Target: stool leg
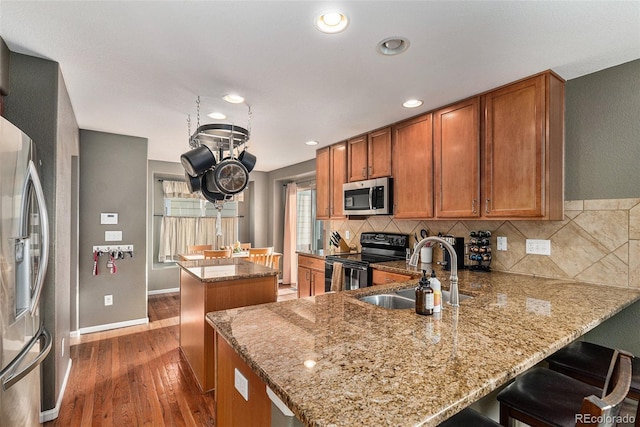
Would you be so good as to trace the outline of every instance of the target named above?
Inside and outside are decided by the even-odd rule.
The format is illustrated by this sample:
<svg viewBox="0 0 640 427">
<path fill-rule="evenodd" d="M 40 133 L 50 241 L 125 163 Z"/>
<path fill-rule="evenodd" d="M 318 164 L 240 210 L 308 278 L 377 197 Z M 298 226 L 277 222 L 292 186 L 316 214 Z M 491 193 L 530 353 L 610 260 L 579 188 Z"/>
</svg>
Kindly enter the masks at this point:
<svg viewBox="0 0 640 427">
<path fill-rule="evenodd" d="M 500 412 L 499 421 L 501 426 L 507 427 L 511 427 L 512 423 L 509 414 L 510 412 L 509 407 L 500 403 Z"/>
</svg>

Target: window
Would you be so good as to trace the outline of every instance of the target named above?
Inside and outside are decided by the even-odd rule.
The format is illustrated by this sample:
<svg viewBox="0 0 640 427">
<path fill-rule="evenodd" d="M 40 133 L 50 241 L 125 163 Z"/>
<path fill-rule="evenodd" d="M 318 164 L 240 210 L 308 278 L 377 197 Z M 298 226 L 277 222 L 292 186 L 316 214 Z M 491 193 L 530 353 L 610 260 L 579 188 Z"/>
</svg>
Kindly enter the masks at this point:
<svg viewBox="0 0 640 427">
<path fill-rule="evenodd" d="M 323 222 L 316 220 L 316 212 L 315 182 L 298 183 L 296 214 L 297 218 L 296 233 L 296 250 L 310 250 L 315 251 L 319 249 L 323 249 Z"/>
</svg>

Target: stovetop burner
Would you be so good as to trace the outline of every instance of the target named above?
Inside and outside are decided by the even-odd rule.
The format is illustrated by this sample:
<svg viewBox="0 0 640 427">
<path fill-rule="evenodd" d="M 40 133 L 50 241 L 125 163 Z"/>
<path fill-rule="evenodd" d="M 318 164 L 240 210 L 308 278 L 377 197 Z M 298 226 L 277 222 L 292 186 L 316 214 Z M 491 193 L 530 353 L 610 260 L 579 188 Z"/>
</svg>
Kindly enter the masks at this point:
<svg viewBox="0 0 640 427">
<path fill-rule="evenodd" d="M 409 237 L 408 235 L 393 233 L 374 233 L 366 232 L 361 234 L 360 241 L 362 249 L 361 253 L 338 254 L 325 257 L 330 260 L 354 263 L 365 265 L 372 263 L 396 260 L 404 260 L 406 255 L 406 250 L 408 247 Z"/>
</svg>

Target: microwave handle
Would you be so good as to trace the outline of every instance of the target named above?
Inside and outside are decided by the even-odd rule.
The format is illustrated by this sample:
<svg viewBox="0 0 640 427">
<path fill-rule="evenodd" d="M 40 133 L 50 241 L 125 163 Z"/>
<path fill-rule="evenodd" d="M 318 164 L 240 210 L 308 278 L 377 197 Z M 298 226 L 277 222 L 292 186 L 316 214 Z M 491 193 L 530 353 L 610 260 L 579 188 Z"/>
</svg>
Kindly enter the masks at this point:
<svg viewBox="0 0 640 427">
<path fill-rule="evenodd" d="M 372 185 L 369 189 L 369 210 L 373 210 L 373 204 L 374 188 Z"/>
</svg>

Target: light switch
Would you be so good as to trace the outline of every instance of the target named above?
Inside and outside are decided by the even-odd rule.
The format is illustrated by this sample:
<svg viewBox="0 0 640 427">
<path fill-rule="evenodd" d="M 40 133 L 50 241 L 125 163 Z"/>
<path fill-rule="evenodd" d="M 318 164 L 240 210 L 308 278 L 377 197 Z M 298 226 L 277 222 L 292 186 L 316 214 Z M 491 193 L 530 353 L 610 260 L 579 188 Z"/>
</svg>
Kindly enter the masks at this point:
<svg viewBox="0 0 640 427">
<path fill-rule="evenodd" d="M 101 224 L 118 224 L 118 214 L 116 213 L 101 213 Z"/>
<path fill-rule="evenodd" d="M 548 256 L 551 255 L 551 249 L 550 240 L 530 239 L 526 239 L 526 244 L 525 251 L 527 254 L 546 255 Z"/>
<path fill-rule="evenodd" d="M 122 241 L 122 231 L 105 231 L 105 241 Z"/>
</svg>

